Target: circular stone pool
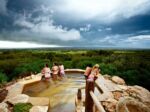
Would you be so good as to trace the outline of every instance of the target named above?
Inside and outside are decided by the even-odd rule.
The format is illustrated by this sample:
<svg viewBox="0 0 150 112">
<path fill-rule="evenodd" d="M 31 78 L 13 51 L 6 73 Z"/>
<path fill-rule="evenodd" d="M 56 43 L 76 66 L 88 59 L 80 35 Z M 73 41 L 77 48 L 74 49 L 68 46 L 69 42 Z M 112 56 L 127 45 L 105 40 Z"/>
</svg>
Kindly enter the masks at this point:
<svg viewBox="0 0 150 112">
<path fill-rule="evenodd" d="M 85 86 L 85 81 L 83 75 L 79 74 L 67 74 L 67 79 L 61 80 L 63 81 L 58 81 L 54 84 L 52 84 L 52 85 L 45 82 L 44 81 L 38 82 L 28 85 L 25 86 L 24 89 L 23 93 L 33 97 L 46 97 L 50 98 L 50 112 L 74 112 L 75 108 L 75 103 L 74 105 L 75 99 L 75 98 L 78 88 Z"/>
</svg>

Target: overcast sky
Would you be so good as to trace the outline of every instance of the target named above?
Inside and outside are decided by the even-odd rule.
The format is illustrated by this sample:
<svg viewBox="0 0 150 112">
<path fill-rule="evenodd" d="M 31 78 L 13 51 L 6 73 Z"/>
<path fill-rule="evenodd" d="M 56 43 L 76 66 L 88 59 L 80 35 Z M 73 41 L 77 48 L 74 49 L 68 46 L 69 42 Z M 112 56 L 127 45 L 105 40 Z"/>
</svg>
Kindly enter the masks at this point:
<svg viewBox="0 0 150 112">
<path fill-rule="evenodd" d="M 115 48 L 113 47 L 122 48 L 146 48 L 150 49 L 150 0 L 0 0 L 0 48 L 16 48 L 53 47 L 69 46 L 74 47 L 102 47 Z"/>
</svg>

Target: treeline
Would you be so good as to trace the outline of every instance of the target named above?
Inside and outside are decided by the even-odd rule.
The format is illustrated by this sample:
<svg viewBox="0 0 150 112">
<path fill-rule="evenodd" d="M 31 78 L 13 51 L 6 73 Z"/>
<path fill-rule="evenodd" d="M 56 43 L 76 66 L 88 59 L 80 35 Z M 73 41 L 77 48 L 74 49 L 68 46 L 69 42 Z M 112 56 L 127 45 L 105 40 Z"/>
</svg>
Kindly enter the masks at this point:
<svg viewBox="0 0 150 112">
<path fill-rule="evenodd" d="M 102 74 L 117 75 L 125 79 L 126 83 L 130 85 L 139 85 L 144 87 L 150 90 L 150 83 L 149 85 L 150 79 L 150 51 L 129 51 L 125 50 L 121 51 L 117 50 L 54 50 L 56 51 L 48 50 L 28 50 L 20 51 L 22 50 L 18 50 L 14 51 L 1 51 L 0 54 L 0 83 L 6 83 L 4 82 L 10 81 L 23 75 L 31 72 L 36 73 L 40 72 L 40 71 L 43 67 L 45 63 L 48 63 L 51 68 L 53 62 L 60 62 L 64 64 L 65 68 L 78 68 L 85 69 L 88 63 L 93 65 L 97 63 L 100 65 L 101 71 Z"/>
</svg>

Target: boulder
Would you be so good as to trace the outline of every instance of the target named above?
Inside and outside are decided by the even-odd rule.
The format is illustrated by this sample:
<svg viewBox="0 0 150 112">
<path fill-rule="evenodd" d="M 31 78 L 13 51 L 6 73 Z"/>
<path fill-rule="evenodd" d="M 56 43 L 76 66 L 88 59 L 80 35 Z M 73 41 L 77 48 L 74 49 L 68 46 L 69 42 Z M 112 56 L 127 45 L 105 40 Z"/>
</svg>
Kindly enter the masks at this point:
<svg viewBox="0 0 150 112">
<path fill-rule="evenodd" d="M 129 95 L 139 100 L 139 101 L 145 103 L 150 109 L 150 92 L 146 89 L 142 87 L 138 86 L 128 86 L 128 89 L 126 90 Z"/>
<path fill-rule="evenodd" d="M 29 112 L 47 112 L 48 110 L 48 106 L 33 106 L 30 110 Z"/>
<path fill-rule="evenodd" d="M 119 100 L 122 96 L 123 93 L 119 91 L 116 91 L 112 92 L 114 96 L 114 99 Z"/>
<path fill-rule="evenodd" d="M 115 112 L 116 107 L 117 103 L 117 100 L 113 99 L 108 99 L 104 101 L 103 100 L 102 104 L 104 108 L 107 112 Z"/>
<path fill-rule="evenodd" d="M 124 80 L 121 78 L 117 76 L 113 76 L 110 80 L 109 78 L 111 78 L 107 75 L 103 76 L 99 76 L 99 77 L 95 82 L 97 87 L 94 92 L 94 93 L 97 97 L 99 101 L 100 101 L 106 112 L 150 112 L 150 94 L 149 90 L 146 89 L 142 87 L 138 86 L 128 86 L 126 85 Z M 80 107 L 80 101 L 78 100 L 76 100 L 76 112 L 82 112 L 82 104 Z M 83 102 L 84 101 L 81 101 L 81 105 Z"/>
<path fill-rule="evenodd" d="M 128 89 L 129 88 L 125 85 L 116 85 L 123 91 Z"/>
<path fill-rule="evenodd" d="M 18 94 L 21 94 L 23 90 L 24 86 L 25 85 L 18 83 L 16 83 L 6 88 L 8 90 L 8 94 L 6 98 L 7 99 L 14 97 Z"/>
<path fill-rule="evenodd" d="M 8 105 L 6 103 L 2 102 L 1 104 L 0 102 L 0 112 L 9 112 L 8 109 Z"/>
<path fill-rule="evenodd" d="M 113 76 L 112 79 L 113 82 L 117 84 L 124 85 L 125 83 L 125 81 L 121 78 L 117 76 Z"/>
<path fill-rule="evenodd" d="M 8 102 L 14 105 L 14 104 L 21 103 L 27 103 L 29 99 L 29 96 L 24 94 L 18 94 L 17 96 L 7 99 Z"/>
<path fill-rule="evenodd" d="M 149 108 L 141 102 L 140 102 L 137 100 L 133 98 L 129 97 L 124 97 L 120 98 L 120 99 L 117 105 L 116 106 L 116 112 L 150 112 L 150 108 Z"/>
<path fill-rule="evenodd" d="M 107 80 L 111 80 L 111 76 L 107 74 L 103 75 L 103 77 Z"/>
</svg>

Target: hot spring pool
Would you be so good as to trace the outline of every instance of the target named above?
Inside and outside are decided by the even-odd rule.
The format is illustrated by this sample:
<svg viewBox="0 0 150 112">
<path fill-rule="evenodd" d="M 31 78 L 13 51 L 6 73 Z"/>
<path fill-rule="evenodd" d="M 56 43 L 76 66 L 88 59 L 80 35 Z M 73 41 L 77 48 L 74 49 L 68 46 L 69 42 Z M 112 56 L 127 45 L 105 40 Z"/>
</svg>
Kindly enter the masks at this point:
<svg viewBox="0 0 150 112">
<path fill-rule="evenodd" d="M 79 74 L 67 74 L 67 79 L 61 80 L 63 81 L 58 81 L 54 84 L 53 85 L 49 85 L 49 84 L 43 81 L 35 83 L 28 85 L 25 86 L 24 89 L 23 93 L 33 97 L 46 97 L 50 98 L 50 108 L 51 106 L 50 112 L 74 112 L 75 106 L 74 101 L 75 103 L 75 98 L 78 88 L 83 87 L 85 84 L 85 80 L 83 75 Z"/>
</svg>

